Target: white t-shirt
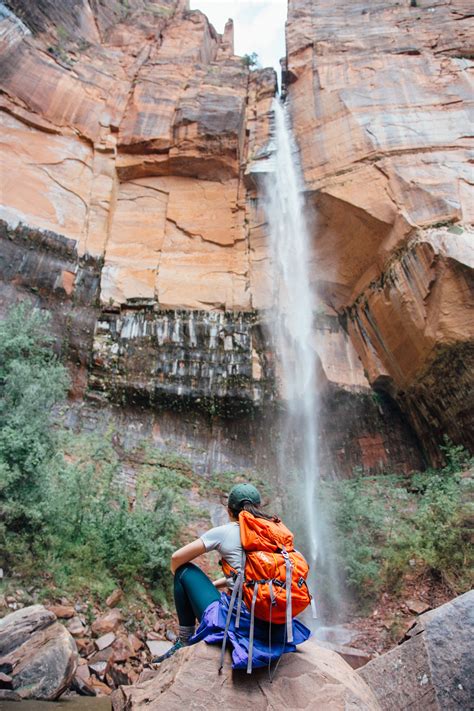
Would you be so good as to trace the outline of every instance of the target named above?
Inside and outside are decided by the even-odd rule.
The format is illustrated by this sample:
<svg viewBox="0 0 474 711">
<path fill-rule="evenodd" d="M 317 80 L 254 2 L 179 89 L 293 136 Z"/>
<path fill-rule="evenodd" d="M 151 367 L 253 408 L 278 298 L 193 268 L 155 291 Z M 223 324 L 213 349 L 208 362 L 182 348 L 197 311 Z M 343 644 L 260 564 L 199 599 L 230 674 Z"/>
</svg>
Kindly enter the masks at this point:
<svg viewBox="0 0 474 711">
<path fill-rule="evenodd" d="M 205 547 L 206 552 L 213 550 L 217 550 L 221 556 L 226 560 L 228 564 L 238 572 L 240 572 L 242 559 L 242 549 L 240 535 L 240 528 L 238 522 L 230 522 L 230 523 L 210 529 L 200 537 Z M 233 580 L 228 578 L 228 584 L 231 589 L 233 586 Z"/>
</svg>

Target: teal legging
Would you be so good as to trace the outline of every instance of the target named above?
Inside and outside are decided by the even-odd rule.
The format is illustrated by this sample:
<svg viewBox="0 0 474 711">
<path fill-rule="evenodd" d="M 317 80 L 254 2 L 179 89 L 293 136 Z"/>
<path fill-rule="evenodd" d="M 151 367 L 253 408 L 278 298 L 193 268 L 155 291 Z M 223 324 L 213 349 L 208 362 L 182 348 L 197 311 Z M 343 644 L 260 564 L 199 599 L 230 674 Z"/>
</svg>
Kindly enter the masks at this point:
<svg viewBox="0 0 474 711">
<path fill-rule="evenodd" d="M 174 594 L 175 604 L 180 626 L 194 626 L 196 618 L 200 621 L 204 611 L 210 604 L 220 598 L 220 593 L 205 573 L 198 567 L 191 563 L 186 563 L 178 568 L 175 573 L 174 580 Z"/>
</svg>

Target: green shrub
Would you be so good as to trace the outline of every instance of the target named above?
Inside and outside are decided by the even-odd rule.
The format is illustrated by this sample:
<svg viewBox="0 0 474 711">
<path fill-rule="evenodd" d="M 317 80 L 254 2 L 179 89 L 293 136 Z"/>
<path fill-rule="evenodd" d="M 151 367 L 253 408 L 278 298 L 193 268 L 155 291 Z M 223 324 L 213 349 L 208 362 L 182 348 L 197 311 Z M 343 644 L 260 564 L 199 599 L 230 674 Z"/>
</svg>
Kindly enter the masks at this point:
<svg viewBox="0 0 474 711">
<path fill-rule="evenodd" d="M 151 588 L 159 588 L 162 600 L 170 591 L 169 561 L 171 554 L 180 542 L 180 535 L 187 522 L 188 509 L 183 493 L 182 475 L 173 469 L 140 472 L 134 496 L 128 495 L 121 480 L 121 469 L 118 457 L 111 443 L 111 435 L 101 437 L 90 435 L 75 436 L 63 434 L 62 446 L 68 454 L 69 464 L 58 458 L 59 466 L 50 469 L 47 481 L 48 490 L 44 511 L 47 535 L 43 540 L 39 557 L 48 560 L 48 570 L 63 587 L 72 590 L 85 586 L 94 588 L 98 596 L 104 596 L 118 583 L 125 589 L 130 589 L 140 581 Z"/>
<path fill-rule="evenodd" d="M 454 594 L 468 589 L 473 579 L 472 548 L 470 544 L 469 513 L 466 509 L 468 490 L 472 488 L 472 478 L 460 475 L 460 469 L 468 463 L 469 455 L 462 447 L 455 447 L 445 440 L 444 451 L 447 466 L 440 470 L 428 470 L 408 478 L 385 475 L 326 483 L 322 487 L 322 506 L 330 520 L 333 539 L 332 547 L 336 564 L 351 595 L 362 604 L 374 598 L 381 588 L 386 587 L 395 591 L 414 562 L 425 567 L 434 575 L 443 578 L 451 587 Z"/>
<path fill-rule="evenodd" d="M 382 539 L 384 524 L 384 508 L 376 504 L 376 498 L 367 494 L 364 480 L 360 477 L 353 480 L 335 482 L 325 488 L 323 505 L 332 522 L 332 529 L 335 535 L 334 545 L 336 558 L 336 564 L 343 574 L 343 578 L 350 589 L 365 591 L 361 597 L 370 596 L 377 588 L 381 557 L 380 544 Z"/>
<path fill-rule="evenodd" d="M 243 65 L 250 69 L 254 69 L 258 67 L 259 61 L 258 54 L 255 52 L 248 54 L 244 54 L 241 59 Z"/>
<path fill-rule="evenodd" d="M 27 549 L 33 538 L 40 534 L 44 523 L 41 513 L 41 505 L 49 462 L 54 458 L 57 446 L 55 434 L 50 422 L 52 407 L 65 396 L 68 380 L 66 369 L 61 365 L 52 351 L 52 338 L 47 335 L 49 320 L 47 315 L 22 304 L 12 310 L 8 318 L 0 324 L 0 548 L 4 553 L 4 565 L 10 563 L 9 552 L 16 559 L 22 550 Z"/>
<path fill-rule="evenodd" d="M 141 582 L 154 589 L 161 600 L 170 590 L 169 557 L 180 541 L 180 532 L 185 526 L 189 512 L 183 493 L 191 484 L 191 472 L 182 459 L 150 450 L 144 455 L 142 449 L 136 453 L 140 465 L 137 489 L 133 497 L 128 494 L 122 481 L 120 460 L 112 444 L 112 435 L 77 435 L 53 429 L 52 408 L 65 397 L 68 382 L 67 371 L 52 352 L 53 339 L 48 336 L 49 317 L 41 312 L 19 305 L 0 325 L 0 549 L 3 555 L 0 565 L 10 574 L 46 576 L 66 591 L 85 588 L 103 597 L 118 583 L 127 589 Z"/>
</svg>

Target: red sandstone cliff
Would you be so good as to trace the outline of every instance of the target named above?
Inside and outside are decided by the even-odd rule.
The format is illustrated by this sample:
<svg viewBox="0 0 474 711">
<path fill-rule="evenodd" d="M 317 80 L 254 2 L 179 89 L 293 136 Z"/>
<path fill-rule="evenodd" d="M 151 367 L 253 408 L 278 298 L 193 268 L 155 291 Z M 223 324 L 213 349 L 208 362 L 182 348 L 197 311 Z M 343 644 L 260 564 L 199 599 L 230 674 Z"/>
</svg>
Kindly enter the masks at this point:
<svg viewBox="0 0 474 711">
<path fill-rule="evenodd" d="M 316 212 L 314 276 L 321 292 L 343 319 L 373 387 L 398 398 L 428 444 L 430 431 L 436 439 L 446 432 L 456 440 L 474 444 L 472 387 L 474 322 L 472 269 L 474 262 L 472 223 L 474 219 L 473 124 L 473 97 L 472 68 L 474 21 L 471 3 L 461 0 L 349 2 L 345 0 L 289 0 L 286 78 L 294 128 L 300 148 L 308 197 Z"/>
<path fill-rule="evenodd" d="M 240 168 L 250 139 L 252 120 L 259 111 L 266 111 L 275 86 L 273 73 L 250 74 L 240 58 L 233 56 L 233 30 L 230 22 L 223 37 L 217 34 L 201 11 L 189 11 L 186 3 L 169 0 L 158 2 L 73 2 L 66 6 L 46 0 L 36 3 L 20 0 L 9 4 L 18 14 L 2 16 L 1 105 L 4 218 L 53 231 L 77 241 L 78 253 L 103 258 L 100 301 L 122 303 L 129 299 L 156 300 L 162 308 L 250 308 L 251 299 L 247 281 L 248 255 L 244 228 L 245 196 L 240 179 Z M 73 276 L 65 278 L 66 289 L 73 289 Z"/>
</svg>

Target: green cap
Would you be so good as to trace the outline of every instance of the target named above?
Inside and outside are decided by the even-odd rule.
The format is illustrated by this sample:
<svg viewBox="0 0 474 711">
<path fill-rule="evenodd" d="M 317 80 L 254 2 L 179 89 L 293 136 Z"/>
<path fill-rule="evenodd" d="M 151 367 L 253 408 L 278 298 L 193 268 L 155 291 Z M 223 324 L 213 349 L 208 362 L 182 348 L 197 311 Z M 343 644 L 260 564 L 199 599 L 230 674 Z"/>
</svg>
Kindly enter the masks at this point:
<svg viewBox="0 0 474 711">
<path fill-rule="evenodd" d="M 234 486 L 231 490 L 228 497 L 228 507 L 233 510 L 238 510 L 242 502 L 248 501 L 257 506 L 261 503 L 261 498 L 257 489 L 250 483 L 245 484 L 241 483 Z"/>
</svg>

